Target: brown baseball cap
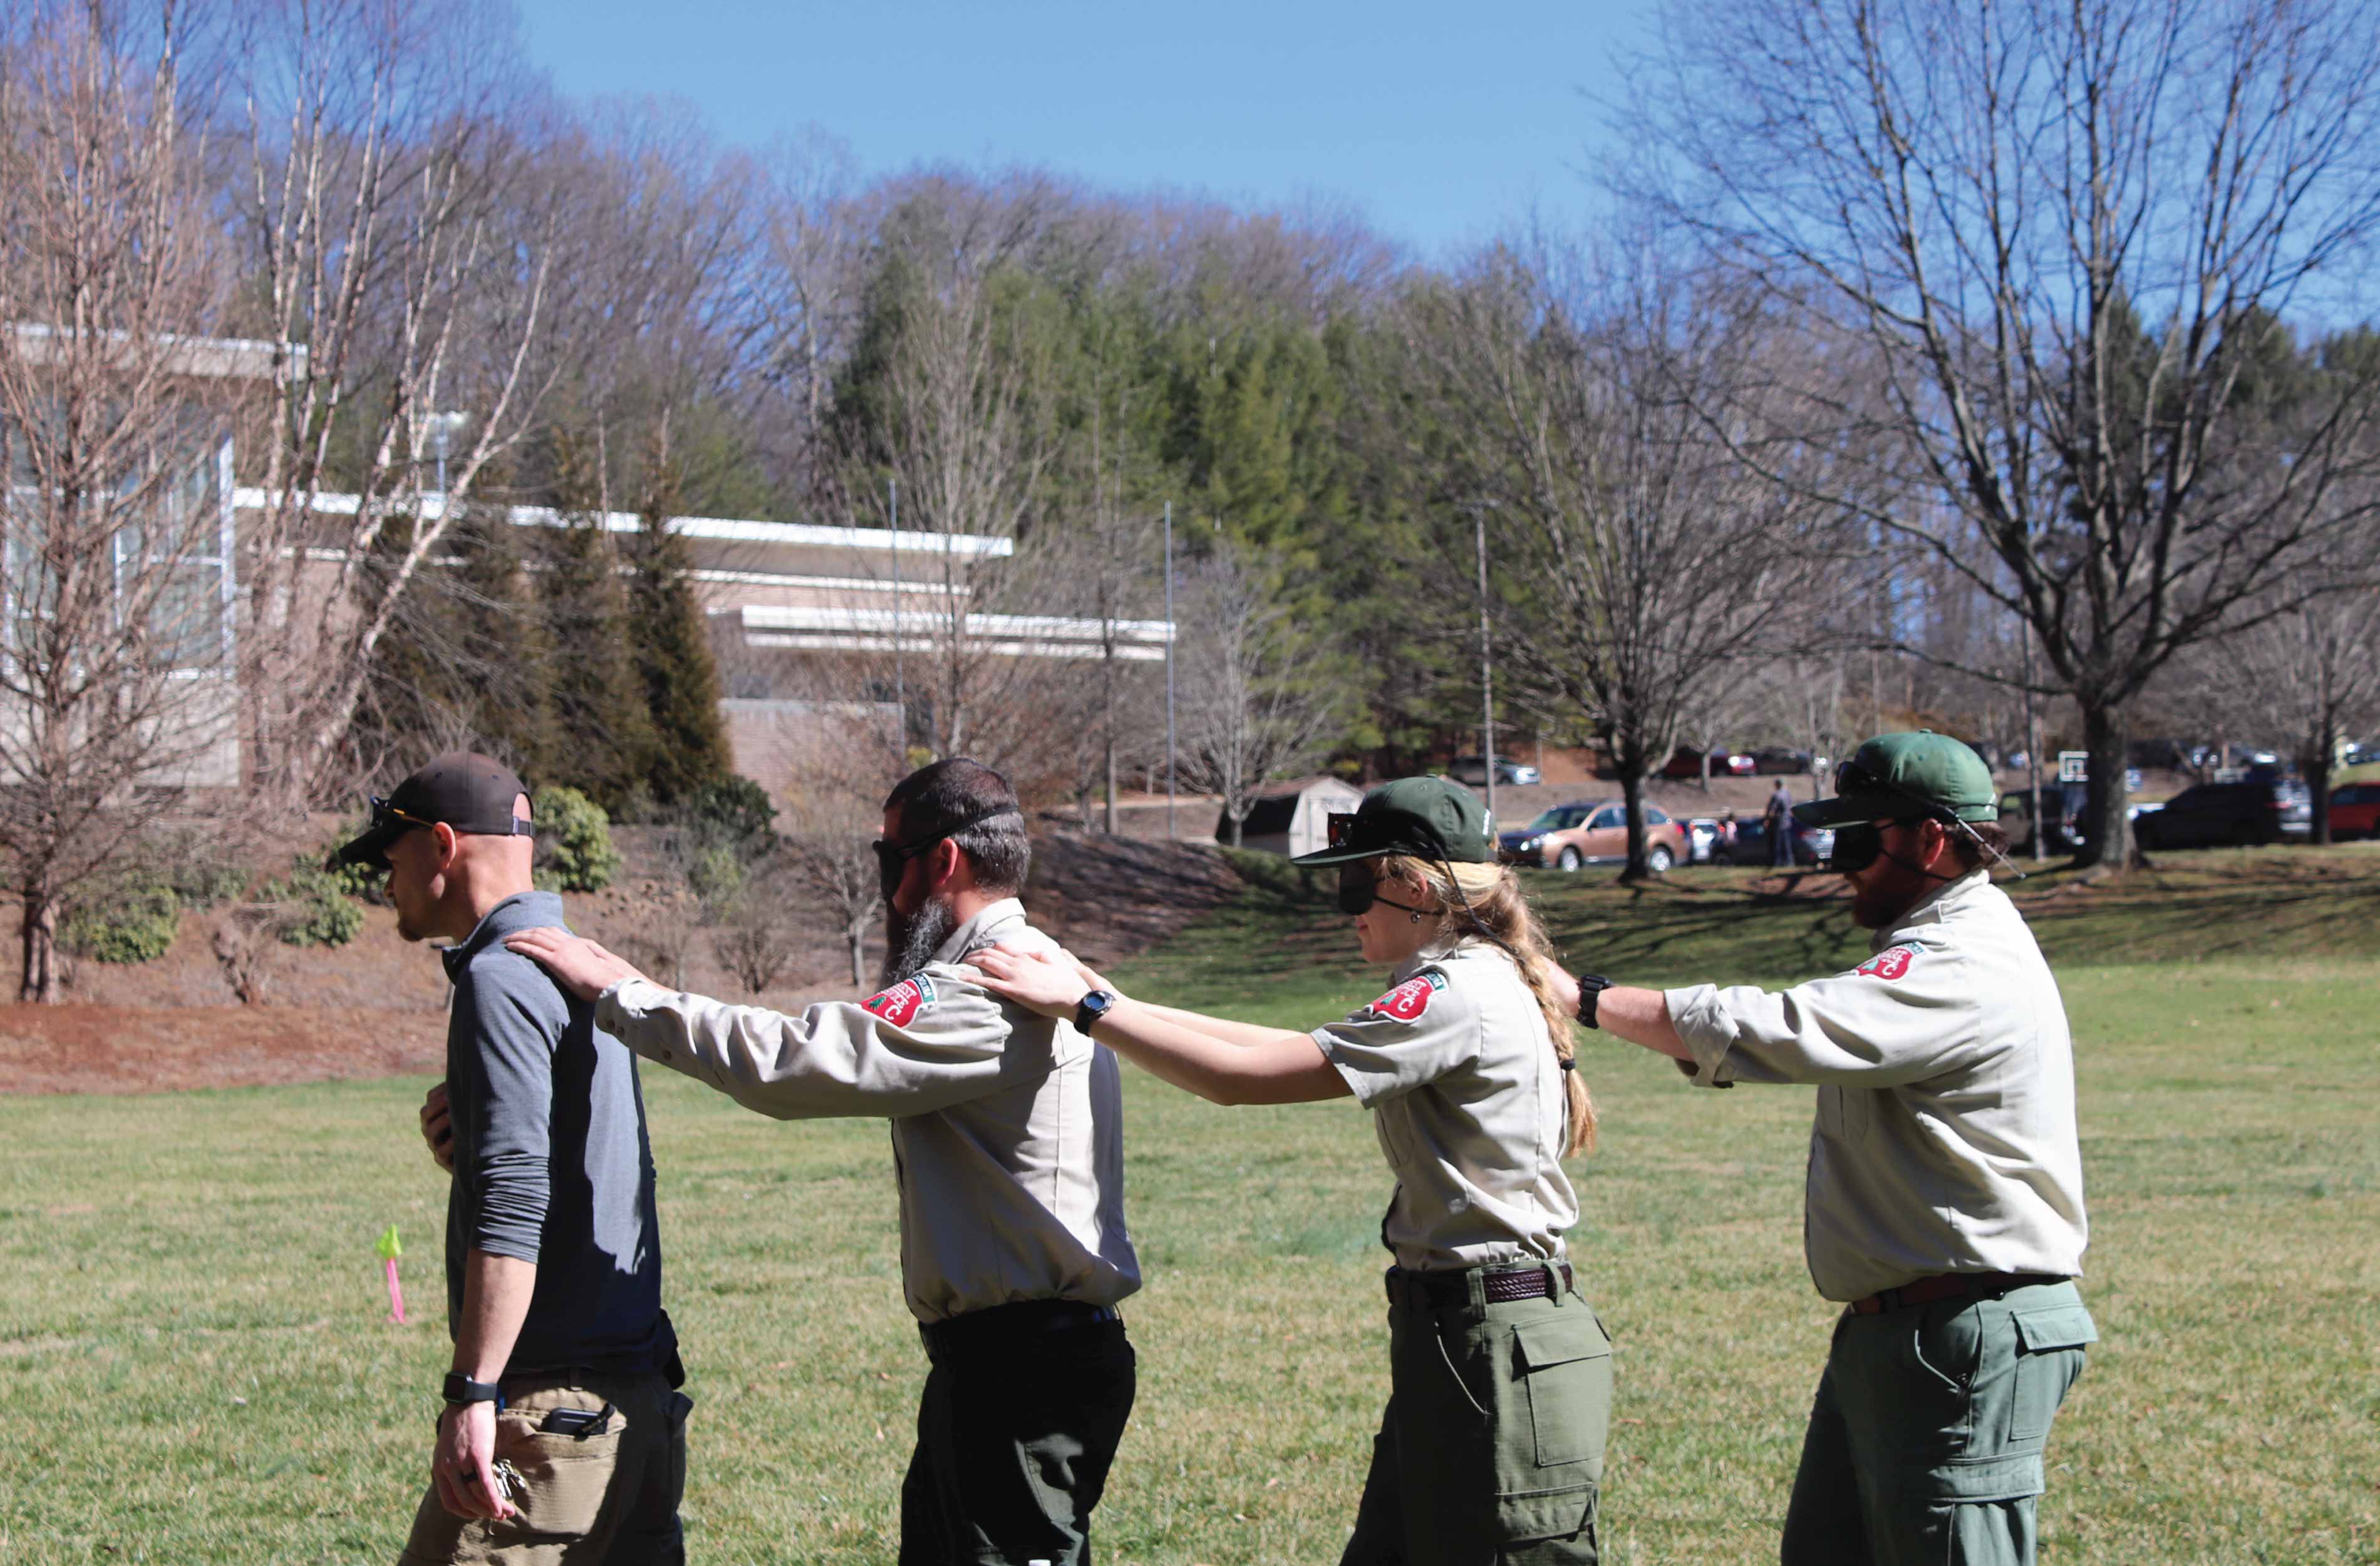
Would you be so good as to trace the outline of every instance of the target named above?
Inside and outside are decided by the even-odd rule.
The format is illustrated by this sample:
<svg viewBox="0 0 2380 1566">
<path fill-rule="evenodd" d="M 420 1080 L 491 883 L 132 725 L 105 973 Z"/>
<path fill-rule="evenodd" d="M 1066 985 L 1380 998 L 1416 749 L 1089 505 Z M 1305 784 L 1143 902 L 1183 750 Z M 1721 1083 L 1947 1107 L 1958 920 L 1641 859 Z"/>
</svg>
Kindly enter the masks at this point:
<svg viewBox="0 0 2380 1566">
<path fill-rule="evenodd" d="M 386 849 L 406 832 L 444 823 L 460 835 L 534 836 L 533 824 L 514 815 L 515 800 L 529 793 L 515 771 L 487 755 L 454 751 L 434 758 L 401 782 L 388 796 L 370 798 L 370 821 L 363 832 L 330 855 L 326 868 L 355 865 L 387 868 Z"/>
</svg>

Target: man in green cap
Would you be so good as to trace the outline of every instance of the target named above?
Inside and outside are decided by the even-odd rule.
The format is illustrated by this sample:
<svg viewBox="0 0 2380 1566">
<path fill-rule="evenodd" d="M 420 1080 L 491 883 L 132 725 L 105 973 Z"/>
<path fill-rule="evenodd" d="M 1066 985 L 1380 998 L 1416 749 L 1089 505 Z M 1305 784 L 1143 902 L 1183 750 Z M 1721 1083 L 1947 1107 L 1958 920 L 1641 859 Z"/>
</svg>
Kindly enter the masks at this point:
<svg viewBox="0 0 2380 1566">
<path fill-rule="evenodd" d="M 1796 807 L 1798 820 L 1836 829 L 1831 868 L 1851 884 L 1854 921 L 1873 933 L 1871 957 L 1852 970 L 1776 992 L 1705 985 L 1658 991 L 1580 977 L 1580 1020 L 1675 1059 L 1698 1086 L 1806 1082 L 1819 1090 L 1805 1191 L 1805 1250 L 1819 1293 L 1844 1305 L 1815 1398 L 1784 1528 L 1783 1566 L 2033 1563 L 2047 1431 L 2097 1332 L 2074 1286 L 2086 1238 L 2069 1028 L 2057 986 L 2022 916 L 1988 877 L 2005 846 L 1992 776 L 1968 746 L 1922 731 L 1872 738 L 1837 773 L 1837 797 Z"/>
</svg>

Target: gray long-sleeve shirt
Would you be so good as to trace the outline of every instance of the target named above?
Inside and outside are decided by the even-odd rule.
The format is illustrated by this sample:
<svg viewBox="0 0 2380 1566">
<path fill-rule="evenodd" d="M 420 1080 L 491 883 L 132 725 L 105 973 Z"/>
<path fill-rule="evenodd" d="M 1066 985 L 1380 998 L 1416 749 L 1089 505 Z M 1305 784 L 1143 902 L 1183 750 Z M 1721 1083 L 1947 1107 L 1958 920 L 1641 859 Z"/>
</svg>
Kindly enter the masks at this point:
<svg viewBox="0 0 2380 1566">
<path fill-rule="evenodd" d="M 567 1366 L 659 1368 L 668 1364 L 674 1341 L 660 1305 L 661 1267 L 653 1170 L 636 1062 L 615 1038 L 594 1027 L 592 1005 L 569 998 L 539 965 L 506 949 L 504 937 L 536 927 L 565 928 L 559 896 L 528 892 L 496 904 L 466 940 L 442 953 L 454 990 L 447 1045 L 447 1078 L 455 1154 L 445 1237 L 450 1329 L 461 1317 L 466 1260 L 471 1249 L 534 1263 L 538 1270 L 532 1300 L 508 1366 L 508 1373 Z"/>
</svg>

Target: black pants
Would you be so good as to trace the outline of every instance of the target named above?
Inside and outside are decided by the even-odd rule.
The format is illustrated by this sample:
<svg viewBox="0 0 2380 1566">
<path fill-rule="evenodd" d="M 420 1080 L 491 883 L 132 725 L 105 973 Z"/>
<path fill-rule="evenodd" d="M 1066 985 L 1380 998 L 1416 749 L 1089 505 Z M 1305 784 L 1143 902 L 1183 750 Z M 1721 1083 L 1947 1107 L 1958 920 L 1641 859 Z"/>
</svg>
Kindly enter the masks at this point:
<svg viewBox="0 0 2380 1566">
<path fill-rule="evenodd" d="M 919 1409 L 917 1444 L 903 1486 L 900 1566 L 1022 1566 L 1045 1559 L 1055 1566 L 1088 1566 L 1090 1523 L 1135 1398 L 1135 1357 L 1120 1319 L 1071 1302 L 1048 1301 L 1000 1306 L 930 1325 L 923 1331 L 931 1363 Z"/>
</svg>

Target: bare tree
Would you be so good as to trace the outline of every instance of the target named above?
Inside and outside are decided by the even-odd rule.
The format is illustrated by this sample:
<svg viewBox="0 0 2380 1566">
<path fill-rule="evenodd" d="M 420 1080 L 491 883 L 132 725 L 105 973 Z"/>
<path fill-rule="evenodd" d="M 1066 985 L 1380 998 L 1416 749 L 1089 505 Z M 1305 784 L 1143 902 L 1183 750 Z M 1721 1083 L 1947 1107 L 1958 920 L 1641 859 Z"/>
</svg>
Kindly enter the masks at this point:
<svg viewBox="0 0 2380 1566">
<path fill-rule="evenodd" d="M 252 783 L 270 797 L 300 801 L 322 791 L 335 769 L 378 643 L 405 593 L 490 467 L 521 439 L 556 370 L 542 350 L 554 310 L 547 286 L 568 226 L 571 192 L 528 179 L 533 141 L 516 128 L 536 99 L 514 55 L 468 12 L 454 6 L 387 7 L 361 0 L 256 8 L 224 63 L 245 96 L 246 152 L 239 176 L 239 228 L 271 359 L 272 407 L 253 516 L 243 531 L 247 629 L 241 649 Z"/>
<path fill-rule="evenodd" d="M 229 300 L 230 270 L 210 212 L 200 119 L 183 101 L 175 18 L 140 39 L 106 8 L 41 7 L 0 34 L 0 842 L 21 913 L 20 1000 L 57 1000 L 56 924 L 63 897 L 138 855 L 156 790 L 237 781 L 222 773 L 232 737 L 231 425 L 260 366 L 254 346 L 214 338 Z"/>
<path fill-rule="evenodd" d="M 2292 744 L 2313 800 L 2313 842 L 2330 843 L 2329 779 L 2338 758 L 2355 737 L 2380 725 L 2380 590 L 2359 588 L 2304 600 L 2228 638 L 2194 649 L 2177 665 L 2195 696 L 2193 705 L 2231 732 L 2255 732 L 2278 723 Z M 2340 573 L 2353 580 L 2362 574 L 2355 565 L 2345 565 Z"/>
<path fill-rule="evenodd" d="M 1308 678 L 1310 650 L 1288 610 L 1269 594 L 1257 574 L 1220 551 L 1184 572 L 1181 621 L 1183 645 L 1178 655 L 1181 777 L 1192 788 L 1220 796 L 1228 843 L 1237 847 L 1243 825 L 1267 782 L 1313 763 L 1328 736 L 1335 707 L 1330 692 Z"/>
<path fill-rule="evenodd" d="M 834 929 L 846 947 L 853 984 L 866 983 L 865 941 L 882 905 L 873 844 L 881 831 L 881 802 L 898 773 L 892 766 L 877 770 L 850 767 L 848 754 L 819 747 L 807 753 L 787 783 L 780 813 L 779 865 L 786 884 L 806 894 L 813 909 Z"/>
<path fill-rule="evenodd" d="M 1741 294 L 1610 265 L 1590 252 L 1538 242 L 1530 255 L 1499 247 L 1461 285 L 1418 292 L 1406 315 L 1417 359 L 1430 367 L 1435 410 L 1453 450 L 1442 481 L 1461 507 L 1485 509 L 1501 584 L 1497 619 L 1501 661 L 1542 706 L 1566 705 L 1585 714 L 1602 738 L 1628 804 L 1628 879 L 1647 875 L 1644 783 L 1669 757 L 1704 692 L 1755 650 L 1798 647 L 1827 581 L 1845 569 L 1819 527 L 1823 513 L 1739 459 L 1704 411 L 1730 402 L 1757 407 L 1775 395 L 1780 346 L 1764 315 Z M 1769 451 L 1769 461 L 1791 467 L 1807 456 Z"/>
<path fill-rule="evenodd" d="M 999 768 L 1023 756 L 1037 737 L 1030 699 L 1017 700 L 1015 687 L 1037 673 L 1013 644 L 1022 629 L 999 619 L 1010 595 L 1048 579 L 1047 574 L 1024 568 L 1047 552 L 1019 560 L 1018 529 L 1033 509 L 1056 442 L 1040 398 L 1041 358 L 1015 307 L 1022 278 L 974 257 L 963 257 L 909 286 L 901 305 L 886 377 L 885 460 L 908 523 L 941 536 L 939 546 L 905 557 L 919 567 L 917 586 L 906 596 L 904 633 L 925 644 L 907 670 L 915 717 L 925 747 L 937 756 L 967 754 Z"/>
<path fill-rule="evenodd" d="M 1865 358 L 1860 396 L 1814 397 L 1808 412 L 1833 427 L 1872 429 L 1886 440 L 1808 478 L 1811 489 L 1857 511 L 1891 545 L 1935 557 L 2035 632 L 2043 695 L 2069 694 L 2081 708 L 2092 790 L 2081 863 L 2123 864 L 2131 850 L 2123 788 L 2130 703 L 2178 652 L 2301 601 L 2296 565 L 2314 546 L 2369 528 L 2370 504 L 2341 504 L 2341 489 L 2367 469 L 2380 381 L 2369 362 L 2322 377 L 2287 411 L 2257 394 L 2262 368 L 2287 346 L 2288 312 L 2352 309 L 2380 221 L 2372 151 L 2380 140 L 2380 31 L 2358 4 L 2094 0 L 1951 7 L 1874 0 L 1706 0 L 1680 13 L 1641 114 L 1670 157 L 1638 161 L 1676 177 L 1659 192 L 1671 214 L 1803 313 L 1813 355 Z"/>
</svg>

